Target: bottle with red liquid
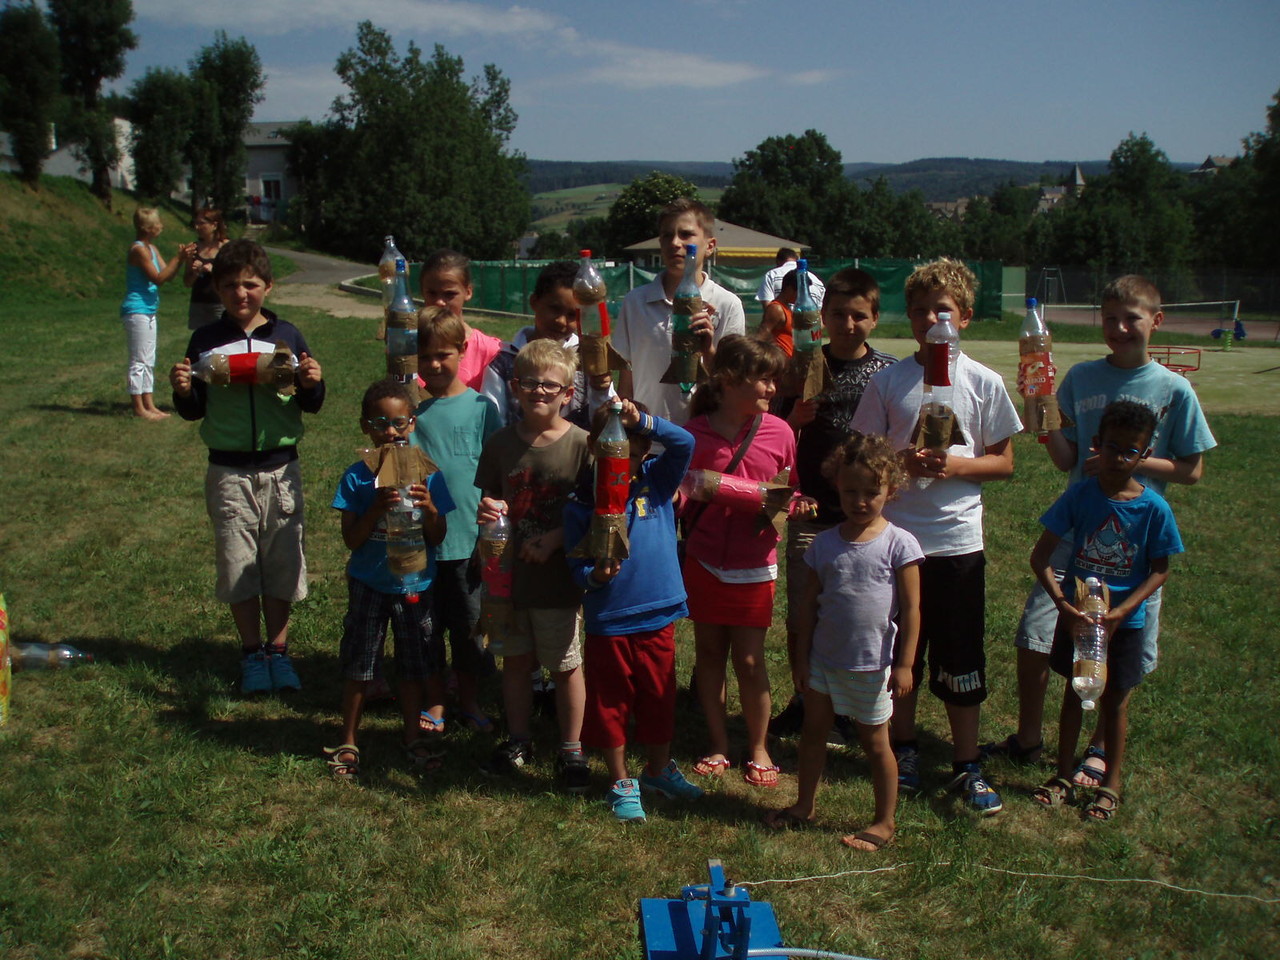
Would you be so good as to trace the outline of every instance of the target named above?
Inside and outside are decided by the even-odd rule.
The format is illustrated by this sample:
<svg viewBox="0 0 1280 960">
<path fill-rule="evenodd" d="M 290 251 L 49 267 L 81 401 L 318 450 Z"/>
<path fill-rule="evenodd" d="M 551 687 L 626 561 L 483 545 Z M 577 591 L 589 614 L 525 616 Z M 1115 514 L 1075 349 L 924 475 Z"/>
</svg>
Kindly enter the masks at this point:
<svg viewBox="0 0 1280 960">
<path fill-rule="evenodd" d="M 1026 315 L 1020 331 L 1017 387 L 1024 400 L 1024 425 L 1028 431 L 1034 432 L 1041 443 L 1047 442 L 1048 430 L 1056 427 L 1060 422 L 1055 414 L 1051 421 L 1046 415 L 1046 402 L 1038 398 L 1051 397 L 1055 394 L 1055 369 L 1052 359 L 1052 338 L 1038 306 L 1036 298 L 1026 298 Z M 1056 403 L 1053 407 L 1056 414 Z"/>
</svg>

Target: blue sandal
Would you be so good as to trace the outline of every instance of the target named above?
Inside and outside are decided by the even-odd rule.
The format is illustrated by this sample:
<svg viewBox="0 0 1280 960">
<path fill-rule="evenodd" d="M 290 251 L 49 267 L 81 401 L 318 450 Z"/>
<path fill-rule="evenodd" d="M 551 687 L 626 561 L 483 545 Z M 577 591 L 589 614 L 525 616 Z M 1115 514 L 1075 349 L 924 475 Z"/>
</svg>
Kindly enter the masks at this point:
<svg viewBox="0 0 1280 960">
<path fill-rule="evenodd" d="M 1071 779 L 1075 786 L 1093 789 L 1099 788 L 1106 773 L 1106 758 L 1105 751 L 1090 744 L 1086 749 L 1081 762 L 1074 770 Z"/>
</svg>

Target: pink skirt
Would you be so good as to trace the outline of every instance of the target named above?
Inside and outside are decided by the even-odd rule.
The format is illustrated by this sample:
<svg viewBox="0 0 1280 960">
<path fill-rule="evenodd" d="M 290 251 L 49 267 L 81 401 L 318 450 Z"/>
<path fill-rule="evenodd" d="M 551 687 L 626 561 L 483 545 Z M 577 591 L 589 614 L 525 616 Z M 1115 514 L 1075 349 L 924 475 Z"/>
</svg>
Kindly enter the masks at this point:
<svg viewBox="0 0 1280 960">
<path fill-rule="evenodd" d="M 752 583 L 726 583 L 719 580 L 696 559 L 686 556 L 683 573 L 690 619 L 696 622 L 729 626 L 769 628 L 772 624 L 776 581 L 767 581 Z"/>
</svg>

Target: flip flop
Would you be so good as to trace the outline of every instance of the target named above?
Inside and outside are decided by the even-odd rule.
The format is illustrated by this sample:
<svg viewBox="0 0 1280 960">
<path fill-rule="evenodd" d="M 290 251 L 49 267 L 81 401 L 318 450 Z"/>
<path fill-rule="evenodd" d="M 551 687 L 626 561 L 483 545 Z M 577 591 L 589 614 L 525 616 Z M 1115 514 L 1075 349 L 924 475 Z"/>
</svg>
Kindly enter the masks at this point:
<svg viewBox="0 0 1280 960">
<path fill-rule="evenodd" d="M 760 764 L 753 761 L 747 761 L 744 766 L 743 776 L 746 783 L 750 785 L 765 788 L 772 788 L 777 786 L 778 782 L 779 766 Z"/>
<path fill-rule="evenodd" d="M 770 811 L 763 817 L 763 824 L 770 829 L 783 831 L 797 829 L 804 829 L 813 825 L 813 819 L 801 817 L 789 807 Z"/>
<path fill-rule="evenodd" d="M 872 846 L 873 850 L 862 852 L 878 852 L 892 842 L 892 837 L 887 838 L 864 831 L 850 836 L 841 837 L 842 844 L 853 849 L 862 849 L 853 846 L 853 841 L 860 841 Z"/>
<path fill-rule="evenodd" d="M 723 775 L 723 771 L 732 766 L 731 762 L 723 756 L 709 755 L 701 758 L 691 767 L 692 771 L 698 776 L 719 778 Z"/>
<path fill-rule="evenodd" d="M 459 715 L 470 730 L 484 733 L 488 733 L 494 731 L 494 724 L 491 718 L 485 715 L 466 711 L 461 711 Z"/>
<path fill-rule="evenodd" d="M 424 734 L 443 735 L 445 731 L 445 720 L 443 716 L 437 717 L 425 710 L 420 713 L 419 722 L 419 727 Z"/>
</svg>

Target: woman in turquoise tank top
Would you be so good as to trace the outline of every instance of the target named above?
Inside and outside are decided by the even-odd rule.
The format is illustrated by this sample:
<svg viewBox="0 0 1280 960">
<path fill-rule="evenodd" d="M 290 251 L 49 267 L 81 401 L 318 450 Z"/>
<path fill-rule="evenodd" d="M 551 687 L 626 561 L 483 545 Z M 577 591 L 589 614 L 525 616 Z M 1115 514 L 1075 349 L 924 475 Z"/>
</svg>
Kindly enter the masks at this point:
<svg viewBox="0 0 1280 960">
<path fill-rule="evenodd" d="M 159 300 L 158 287 L 174 277 L 191 254 L 192 245 L 180 245 L 175 256 L 167 265 L 152 241 L 162 232 L 163 224 L 155 208 L 139 207 L 133 215 L 136 239 L 129 249 L 126 264 L 126 293 L 121 306 L 121 320 L 126 332 L 129 353 L 128 384 L 134 415 L 149 420 L 161 420 L 170 416 L 155 406 L 153 395 L 155 352 L 156 348 L 156 316 Z"/>
</svg>

